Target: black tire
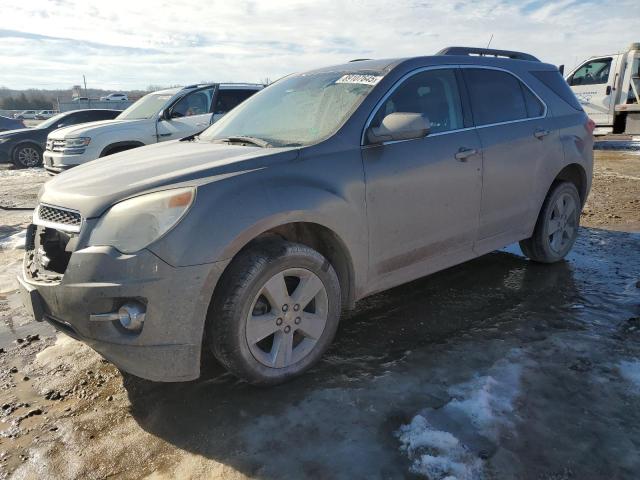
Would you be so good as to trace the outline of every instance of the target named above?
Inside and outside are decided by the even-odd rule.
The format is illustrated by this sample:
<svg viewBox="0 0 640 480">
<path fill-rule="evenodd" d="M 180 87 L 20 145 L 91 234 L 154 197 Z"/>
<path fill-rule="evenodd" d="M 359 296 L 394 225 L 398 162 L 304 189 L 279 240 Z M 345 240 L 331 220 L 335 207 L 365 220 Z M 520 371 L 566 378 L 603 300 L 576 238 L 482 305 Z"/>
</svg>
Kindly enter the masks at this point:
<svg viewBox="0 0 640 480">
<path fill-rule="evenodd" d="M 29 143 L 19 145 L 14 149 L 12 157 L 13 157 L 13 162 L 16 168 L 22 169 L 27 168 L 34 168 L 42 165 L 42 150 L 39 146 Z"/>
<path fill-rule="evenodd" d="M 223 275 L 214 296 L 208 315 L 205 336 L 205 341 L 215 356 L 230 372 L 254 385 L 275 385 L 286 381 L 302 373 L 316 363 L 331 344 L 338 326 L 341 308 L 341 292 L 338 278 L 331 264 L 319 253 L 305 245 L 279 240 L 267 240 L 238 254 Z M 251 350 L 257 345 L 249 346 L 247 324 L 255 311 L 253 304 L 267 282 L 279 273 L 291 269 L 299 269 L 312 272 L 322 283 L 325 293 L 327 318 L 322 331 L 308 353 L 293 364 L 278 368 L 270 367 L 259 361 Z"/>
<path fill-rule="evenodd" d="M 577 237 L 582 204 L 577 189 L 573 183 L 563 181 L 554 183 L 543 203 L 532 237 L 520 241 L 521 251 L 531 260 L 542 263 L 553 263 L 562 260 L 570 251 Z M 561 231 L 561 241 L 554 247 L 552 228 L 556 221 L 573 228 L 572 233 Z M 563 216 L 557 217 L 558 211 L 556 207 L 561 199 L 566 200 L 570 198 L 575 208 L 572 212 L 567 214 L 565 219 Z"/>
</svg>

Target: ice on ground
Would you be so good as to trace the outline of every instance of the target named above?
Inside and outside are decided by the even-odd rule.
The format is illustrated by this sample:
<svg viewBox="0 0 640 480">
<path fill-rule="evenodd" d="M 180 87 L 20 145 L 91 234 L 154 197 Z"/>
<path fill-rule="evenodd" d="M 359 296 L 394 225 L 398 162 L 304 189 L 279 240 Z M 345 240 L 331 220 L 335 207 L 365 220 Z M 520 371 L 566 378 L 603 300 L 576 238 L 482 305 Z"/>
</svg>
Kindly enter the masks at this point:
<svg viewBox="0 0 640 480">
<path fill-rule="evenodd" d="M 22 230 L 7 237 L 0 238 L 0 249 L 9 250 L 24 249 L 25 245 L 26 234 L 26 230 Z"/>
<path fill-rule="evenodd" d="M 510 417 L 514 410 L 513 403 L 520 391 L 520 381 L 522 366 L 505 359 L 498 362 L 493 366 L 489 375 L 476 378 L 466 383 L 452 387 L 447 391 L 455 398 L 443 408 L 452 417 L 466 417 L 480 434 L 494 441 L 498 442 L 500 430 L 506 427 L 513 427 Z"/>
<path fill-rule="evenodd" d="M 424 475 L 430 479 L 437 480 L 446 479 L 471 480 L 480 476 L 482 469 L 481 460 L 477 457 L 451 433 L 437 430 L 421 415 L 416 415 L 408 425 L 401 426 L 397 434 L 401 444 L 401 449 L 412 461 L 411 471 Z"/>
<path fill-rule="evenodd" d="M 618 370 L 624 379 L 632 384 L 634 389 L 640 394 L 640 360 L 635 360 L 633 361 L 621 361 L 618 366 Z"/>
<path fill-rule="evenodd" d="M 514 402 L 520 394 L 520 381 L 522 373 L 522 357 L 520 351 L 514 350 L 507 357 L 495 363 L 484 376 L 478 376 L 466 382 L 450 387 L 448 392 L 452 399 L 439 409 L 427 408 L 414 417 L 410 423 L 400 427 L 396 434 L 400 442 L 400 449 L 412 462 L 411 470 L 432 480 L 471 480 L 483 478 L 483 463 L 478 456 L 464 441 L 478 439 L 487 440 L 497 445 L 503 432 L 514 430 L 515 412 Z"/>
</svg>

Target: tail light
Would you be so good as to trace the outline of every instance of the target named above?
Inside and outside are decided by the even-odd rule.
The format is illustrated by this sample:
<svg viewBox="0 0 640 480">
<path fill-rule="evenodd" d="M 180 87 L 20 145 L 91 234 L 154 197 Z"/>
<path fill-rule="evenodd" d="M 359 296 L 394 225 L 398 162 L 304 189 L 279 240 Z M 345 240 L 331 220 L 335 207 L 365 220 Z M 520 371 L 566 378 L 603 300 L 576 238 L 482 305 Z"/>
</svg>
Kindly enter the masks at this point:
<svg viewBox="0 0 640 480">
<path fill-rule="evenodd" d="M 587 131 L 590 135 L 593 135 L 593 133 L 596 127 L 596 125 L 594 121 L 592 119 L 588 118 L 587 123 L 586 121 L 585 127 Z"/>
</svg>

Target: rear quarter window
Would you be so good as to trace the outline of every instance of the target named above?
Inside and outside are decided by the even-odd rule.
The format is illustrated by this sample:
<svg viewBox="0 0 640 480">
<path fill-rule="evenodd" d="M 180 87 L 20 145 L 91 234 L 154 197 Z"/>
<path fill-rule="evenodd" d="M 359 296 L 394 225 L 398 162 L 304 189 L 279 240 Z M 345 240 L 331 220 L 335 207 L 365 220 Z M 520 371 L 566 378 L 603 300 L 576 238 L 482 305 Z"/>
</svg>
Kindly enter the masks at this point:
<svg viewBox="0 0 640 480">
<path fill-rule="evenodd" d="M 530 71 L 531 74 L 551 90 L 566 103 L 576 110 L 583 111 L 583 109 L 570 87 L 558 71 L 547 70 L 549 71 Z"/>
</svg>

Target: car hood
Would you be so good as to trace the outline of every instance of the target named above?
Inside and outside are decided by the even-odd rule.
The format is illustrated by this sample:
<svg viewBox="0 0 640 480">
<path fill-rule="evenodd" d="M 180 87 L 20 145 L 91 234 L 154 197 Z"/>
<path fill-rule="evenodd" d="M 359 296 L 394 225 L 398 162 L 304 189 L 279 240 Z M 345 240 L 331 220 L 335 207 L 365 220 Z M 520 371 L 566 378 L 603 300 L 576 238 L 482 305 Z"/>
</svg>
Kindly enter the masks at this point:
<svg viewBox="0 0 640 480">
<path fill-rule="evenodd" d="M 11 130 L 0 132 L 0 138 L 6 138 L 11 137 L 11 138 L 15 137 L 15 138 L 32 135 L 39 130 L 36 128 L 21 128 L 19 129 Z"/>
<path fill-rule="evenodd" d="M 49 138 L 54 139 L 74 138 L 78 137 L 95 135 L 122 125 L 133 126 L 137 124 L 150 122 L 147 120 L 120 120 L 114 119 L 112 120 L 105 120 L 86 123 L 61 128 L 56 130 L 49 135 Z"/>
<path fill-rule="evenodd" d="M 116 202 L 131 196 L 168 186 L 187 185 L 196 186 L 216 181 L 225 177 L 260 168 L 275 162 L 294 160 L 297 156 L 299 148 L 265 148 L 194 141 L 182 141 L 178 140 L 138 148 L 119 153 L 84 164 L 60 174 L 45 184 L 40 193 L 40 202 L 77 210 L 86 218 L 97 217 Z"/>
</svg>

